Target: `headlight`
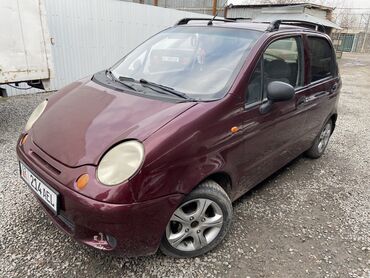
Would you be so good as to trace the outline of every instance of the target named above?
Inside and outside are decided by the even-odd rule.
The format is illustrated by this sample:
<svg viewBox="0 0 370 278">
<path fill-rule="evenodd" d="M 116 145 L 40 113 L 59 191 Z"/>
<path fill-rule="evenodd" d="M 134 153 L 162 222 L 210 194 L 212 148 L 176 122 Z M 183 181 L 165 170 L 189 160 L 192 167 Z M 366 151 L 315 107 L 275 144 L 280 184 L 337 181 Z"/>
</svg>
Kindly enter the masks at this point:
<svg viewBox="0 0 370 278">
<path fill-rule="evenodd" d="M 25 127 L 25 131 L 26 131 L 30 130 L 33 125 L 41 115 L 46 107 L 47 105 L 47 100 L 46 100 L 42 102 L 41 102 L 32 113 L 27 122 Z"/>
<path fill-rule="evenodd" d="M 119 184 L 125 181 L 131 177 L 137 172 L 141 165 L 143 161 L 144 157 L 144 148 L 142 143 L 133 140 L 124 142 L 114 147 L 105 154 L 99 164 L 97 171 L 97 177 L 99 181 L 105 185 L 111 186 Z"/>
</svg>

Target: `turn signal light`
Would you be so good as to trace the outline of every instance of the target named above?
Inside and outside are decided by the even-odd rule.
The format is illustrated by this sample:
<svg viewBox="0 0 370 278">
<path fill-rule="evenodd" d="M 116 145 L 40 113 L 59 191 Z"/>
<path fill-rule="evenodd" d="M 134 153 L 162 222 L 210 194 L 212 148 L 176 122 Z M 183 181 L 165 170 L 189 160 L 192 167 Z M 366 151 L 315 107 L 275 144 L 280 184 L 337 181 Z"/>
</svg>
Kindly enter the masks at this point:
<svg viewBox="0 0 370 278">
<path fill-rule="evenodd" d="M 21 140 L 21 145 L 24 145 L 26 143 L 28 136 L 28 134 L 25 134 Z"/>
<path fill-rule="evenodd" d="M 77 188 L 81 190 L 86 187 L 86 186 L 88 183 L 89 179 L 89 175 L 88 174 L 84 174 L 82 175 L 77 179 L 76 184 Z"/>
<path fill-rule="evenodd" d="M 235 133 L 239 131 L 239 128 L 236 126 L 233 127 L 229 130 L 233 133 Z"/>
</svg>

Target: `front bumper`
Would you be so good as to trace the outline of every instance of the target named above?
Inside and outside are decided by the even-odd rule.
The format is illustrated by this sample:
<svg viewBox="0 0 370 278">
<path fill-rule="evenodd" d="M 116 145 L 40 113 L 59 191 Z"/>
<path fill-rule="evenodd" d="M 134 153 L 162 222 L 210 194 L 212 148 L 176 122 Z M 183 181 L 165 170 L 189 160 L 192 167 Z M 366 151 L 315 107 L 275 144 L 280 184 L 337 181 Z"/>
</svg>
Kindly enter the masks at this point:
<svg viewBox="0 0 370 278">
<path fill-rule="evenodd" d="M 182 194 L 175 194 L 140 203 L 122 204 L 115 204 L 98 201 L 88 197 L 84 196 L 62 184 L 50 175 L 41 167 L 32 161 L 22 150 L 18 144 L 17 149 L 18 157 L 43 180 L 51 187 L 60 193 L 60 213 L 56 215 L 37 197 L 42 206 L 52 220 L 60 229 L 80 242 L 92 247 L 106 251 L 113 254 L 129 256 L 137 256 L 153 254 L 157 251 L 168 221 L 172 213 L 184 197 Z"/>
</svg>

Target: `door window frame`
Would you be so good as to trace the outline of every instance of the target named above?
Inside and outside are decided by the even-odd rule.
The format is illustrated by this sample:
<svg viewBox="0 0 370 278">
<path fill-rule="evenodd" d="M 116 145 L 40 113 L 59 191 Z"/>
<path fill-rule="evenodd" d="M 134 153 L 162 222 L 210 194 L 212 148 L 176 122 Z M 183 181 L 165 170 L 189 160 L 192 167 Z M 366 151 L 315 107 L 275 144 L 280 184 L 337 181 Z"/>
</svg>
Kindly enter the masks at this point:
<svg viewBox="0 0 370 278">
<path fill-rule="evenodd" d="M 338 68 L 334 48 L 330 40 L 328 40 L 325 36 L 318 34 L 306 34 L 305 38 L 306 42 L 308 58 L 308 63 L 307 82 L 306 86 L 314 86 L 318 84 L 323 83 L 336 78 L 338 77 Z M 332 61 L 331 59 L 332 74 L 321 79 L 313 81 L 311 81 L 311 51 L 309 41 L 310 38 L 316 38 L 320 39 L 325 40 L 331 49 L 331 53 Z"/>
</svg>

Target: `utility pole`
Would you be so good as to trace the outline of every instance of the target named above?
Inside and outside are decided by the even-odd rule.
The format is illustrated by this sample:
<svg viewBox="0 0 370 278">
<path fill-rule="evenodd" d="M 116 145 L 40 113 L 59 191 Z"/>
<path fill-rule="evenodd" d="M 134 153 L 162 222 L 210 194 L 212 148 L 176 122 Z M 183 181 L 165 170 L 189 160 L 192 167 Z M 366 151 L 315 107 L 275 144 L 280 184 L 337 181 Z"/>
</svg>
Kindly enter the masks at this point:
<svg viewBox="0 0 370 278">
<path fill-rule="evenodd" d="M 361 50 L 362 54 L 364 51 L 365 46 L 367 38 L 367 37 L 369 30 L 370 18 L 370 14 L 366 15 L 368 16 L 365 28 L 365 32 L 362 45 Z"/>
<path fill-rule="evenodd" d="M 213 16 L 215 16 L 217 12 L 217 0 L 213 0 L 213 7 L 212 12 Z"/>
</svg>

